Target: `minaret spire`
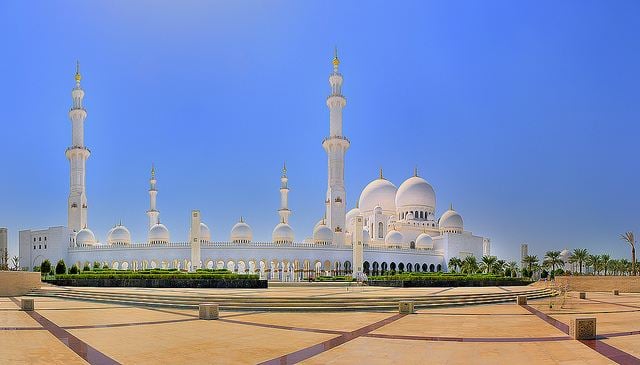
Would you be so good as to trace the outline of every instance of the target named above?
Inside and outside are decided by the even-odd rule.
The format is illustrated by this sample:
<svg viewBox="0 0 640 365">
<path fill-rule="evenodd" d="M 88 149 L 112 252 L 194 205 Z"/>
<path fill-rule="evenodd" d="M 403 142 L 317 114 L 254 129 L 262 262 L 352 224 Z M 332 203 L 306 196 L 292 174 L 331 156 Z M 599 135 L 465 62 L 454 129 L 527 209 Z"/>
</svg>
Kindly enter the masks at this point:
<svg viewBox="0 0 640 365">
<path fill-rule="evenodd" d="M 155 225 L 159 223 L 159 212 L 156 205 L 157 192 L 156 184 L 157 182 L 155 174 L 155 167 L 153 163 L 152 165 L 151 172 L 151 176 L 149 181 L 150 185 L 149 191 L 150 201 L 150 208 L 147 212 L 149 219 L 149 229 Z"/>
<path fill-rule="evenodd" d="M 334 243 L 340 246 L 344 246 L 344 237 L 346 213 L 346 191 L 344 181 L 344 164 L 346 152 L 350 145 L 349 140 L 343 136 L 342 130 L 343 124 L 342 115 L 342 111 L 346 104 L 346 100 L 342 93 L 343 76 L 337 71 L 341 60 L 338 59 L 337 46 L 334 50 L 334 56 L 332 61 L 333 67 L 333 72 L 329 75 L 329 80 L 331 91 L 326 103 L 330 112 L 330 125 L 329 136 L 325 138 L 322 145 L 327 154 L 328 160 L 328 184 L 326 204 L 327 220 L 327 224 L 334 232 Z"/>
<path fill-rule="evenodd" d="M 289 193 L 287 172 L 286 163 L 285 161 L 282 169 L 280 193 L 281 199 L 280 208 L 278 211 L 280 219 L 283 223 L 288 223 L 288 219 L 291 213 L 288 207 L 288 193 Z"/>
<path fill-rule="evenodd" d="M 77 61 L 75 77 L 76 84 L 72 91 L 72 107 L 68 114 L 72 124 L 72 141 L 71 146 L 67 148 L 65 154 L 70 163 L 70 192 L 68 200 L 68 228 L 78 231 L 87 226 L 88 210 L 86 194 L 86 162 L 90 154 L 90 150 L 84 146 L 84 123 L 87 113 L 83 106 L 83 99 L 85 94 L 80 85 L 81 76 L 79 69 L 79 63 Z"/>
</svg>

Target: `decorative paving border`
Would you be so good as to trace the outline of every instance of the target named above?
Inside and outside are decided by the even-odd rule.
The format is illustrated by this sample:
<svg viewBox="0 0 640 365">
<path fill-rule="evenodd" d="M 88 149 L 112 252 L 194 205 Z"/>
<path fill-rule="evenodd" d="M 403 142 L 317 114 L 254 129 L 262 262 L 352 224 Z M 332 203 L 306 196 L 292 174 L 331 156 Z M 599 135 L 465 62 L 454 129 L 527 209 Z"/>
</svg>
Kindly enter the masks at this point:
<svg viewBox="0 0 640 365">
<path fill-rule="evenodd" d="M 35 311 L 26 311 L 27 314 L 41 325 L 44 329 L 48 331 L 60 341 L 83 359 L 93 365 L 115 365 L 120 363 L 110 357 L 99 351 L 60 327 Z M 20 308 L 20 302 L 14 297 L 9 298 Z"/>
</svg>

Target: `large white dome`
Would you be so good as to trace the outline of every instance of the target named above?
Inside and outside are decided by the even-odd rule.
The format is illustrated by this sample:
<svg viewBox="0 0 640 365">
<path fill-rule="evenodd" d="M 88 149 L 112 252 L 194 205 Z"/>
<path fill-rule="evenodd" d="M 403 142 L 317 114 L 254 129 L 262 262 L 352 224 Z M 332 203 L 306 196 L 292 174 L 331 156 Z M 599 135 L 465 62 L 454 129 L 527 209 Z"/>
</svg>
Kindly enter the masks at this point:
<svg viewBox="0 0 640 365">
<path fill-rule="evenodd" d="M 200 225 L 200 238 L 201 242 L 211 242 L 211 232 L 209 228 L 206 224 L 201 222 Z"/>
<path fill-rule="evenodd" d="M 284 223 L 279 223 L 274 229 L 272 235 L 272 239 L 274 243 L 292 243 L 294 239 L 294 233 L 292 228 L 288 224 Z"/>
<path fill-rule="evenodd" d="M 435 209 L 436 203 L 435 192 L 431 185 L 424 179 L 418 176 L 413 176 L 402 183 L 398 189 L 395 198 L 395 204 L 397 208 L 418 206 L 421 207 L 429 207 Z"/>
<path fill-rule="evenodd" d="M 126 227 L 121 224 L 118 224 L 111 229 L 108 233 L 107 238 L 107 243 L 111 245 L 129 245 L 131 242 L 131 236 L 129 231 Z"/>
<path fill-rule="evenodd" d="M 415 248 L 418 249 L 432 249 L 433 247 L 433 240 L 431 236 L 430 236 L 426 233 L 421 233 L 416 239 L 415 244 Z"/>
<path fill-rule="evenodd" d="M 252 234 L 252 230 L 250 226 L 241 219 L 241 220 L 232 227 L 231 234 L 231 241 L 235 243 L 247 243 L 251 242 L 253 238 Z"/>
<path fill-rule="evenodd" d="M 463 231 L 463 220 L 460 214 L 458 214 L 452 207 L 444 213 L 440 218 L 439 223 L 439 227 L 442 231 L 459 233 Z"/>
<path fill-rule="evenodd" d="M 322 224 L 315 229 L 313 233 L 313 239 L 314 243 L 319 244 L 331 244 L 333 241 L 333 231 L 329 227 L 324 224 Z"/>
<path fill-rule="evenodd" d="M 363 190 L 360 196 L 359 203 L 359 209 L 363 212 L 371 211 L 378 205 L 382 206 L 383 211 L 390 211 L 395 213 L 396 209 L 395 200 L 397 189 L 395 185 L 389 181 L 383 178 L 379 178 L 369 183 Z"/>
<path fill-rule="evenodd" d="M 94 233 L 89 229 L 85 227 L 85 228 L 77 232 L 75 239 L 77 247 L 78 246 L 91 246 L 97 244 L 96 239 Z"/>
<path fill-rule="evenodd" d="M 157 223 L 150 229 L 148 237 L 148 243 L 168 243 L 170 239 L 169 231 L 168 231 L 167 227 L 160 223 Z"/>
<path fill-rule="evenodd" d="M 385 238 L 385 244 L 388 245 L 395 245 L 393 246 L 399 245 L 403 245 L 404 243 L 404 236 L 398 231 L 394 229 L 388 232 Z"/>
</svg>

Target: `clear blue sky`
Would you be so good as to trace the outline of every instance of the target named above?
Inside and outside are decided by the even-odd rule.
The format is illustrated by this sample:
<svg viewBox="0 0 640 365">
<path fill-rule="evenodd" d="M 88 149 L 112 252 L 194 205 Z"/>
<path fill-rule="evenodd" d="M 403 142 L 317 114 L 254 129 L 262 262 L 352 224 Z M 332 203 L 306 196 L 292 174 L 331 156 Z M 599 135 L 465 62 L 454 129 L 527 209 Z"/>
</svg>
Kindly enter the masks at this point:
<svg viewBox="0 0 640 365">
<path fill-rule="evenodd" d="M 585 247 L 594 252 L 629 257 L 628 248 L 617 236 L 628 229 L 640 233 L 639 145 L 640 129 L 640 1 L 419 1 L 415 2 L 297 1 L 254 2 L 20 1 L 0 3 L 1 72 L 0 107 L 0 225 L 10 228 L 10 247 L 17 253 L 17 230 L 66 224 L 69 166 L 63 152 L 72 140 L 68 112 L 76 58 L 81 62 L 87 112 L 85 144 L 93 151 L 88 163 L 89 225 L 103 242 L 109 228 L 122 219 L 138 242 L 146 237 L 149 168 L 153 161 L 157 168 L 161 221 L 170 228 L 173 240 L 186 241 L 190 209 L 200 209 L 216 240 L 226 240 L 231 227 L 242 214 L 253 227 L 256 240 L 268 240 L 277 219 L 279 175 L 283 159 L 289 168 L 291 221 L 299 241 L 310 234 L 313 224 L 322 216 L 326 182 L 326 157 L 320 142 L 328 132 L 328 112 L 325 103 L 334 44 L 339 47 L 347 106 L 344 112 L 344 132 L 352 141 L 346 162 L 347 201 L 352 208 L 363 187 L 384 167 L 385 175 L 398 186 L 416 167 L 436 189 L 439 215 L 452 203 L 465 219 L 465 228 L 492 239 L 493 252 L 503 258 L 518 258 L 520 242 L 529 242 L 531 252 L 541 255 L 548 249 Z"/>
</svg>

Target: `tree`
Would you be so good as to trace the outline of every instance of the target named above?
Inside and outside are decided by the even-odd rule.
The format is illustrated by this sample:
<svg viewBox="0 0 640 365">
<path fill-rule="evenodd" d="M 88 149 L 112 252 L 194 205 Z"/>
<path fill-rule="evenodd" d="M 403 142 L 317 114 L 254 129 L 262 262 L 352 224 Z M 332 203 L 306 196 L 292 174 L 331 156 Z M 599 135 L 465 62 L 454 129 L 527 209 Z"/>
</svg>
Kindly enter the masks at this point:
<svg viewBox="0 0 640 365">
<path fill-rule="evenodd" d="M 595 275 L 599 275 L 601 268 L 602 264 L 601 263 L 602 261 L 600 256 L 598 255 L 589 255 L 586 262 L 588 267 L 589 266 L 593 268 L 593 274 Z"/>
<path fill-rule="evenodd" d="M 83 271 L 90 271 L 91 269 L 88 262 L 87 262 L 84 264 Z"/>
<path fill-rule="evenodd" d="M 495 264 L 494 265 L 493 273 L 499 275 L 506 275 L 505 271 L 506 263 L 504 260 L 497 260 Z"/>
<path fill-rule="evenodd" d="M 623 258 L 623 259 L 618 260 L 620 273 L 625 275 L 629 273 L 630 271 L 631 264 L 628 260 Z"/>
<path fill-rule="evenodd" d="M 0 270 L 8 270 L 9 266 L 8 249 L 3 249 L 1 253 L 0 251 Z"/>
<path fill-rule="evenodd" d="M 555 273 L 555 270 L 556 266 L 560 266 L 564 265 L 564 261 L 560 258 L 562 252 L 558 251 L 547 251 L 544 259 L 546 264 L 550 266 L 551 266 L 551 271 Z"/>
<path fill-rule="evenodd" d="M 621 239 L 628 243 L 630 245 L 631 249 L 631 271 L 634 276 L 636 275 L 636 260 L 635 245 L 636 241 L 635 240 L 634 233 L 630 231 L 623 234 L 621 234 Z"/>
<path fill-rule="evenodd" d="M 94 261 L 93 266 L 94 269 L 100 269 L 100 264 L 101 266 L 100 262 L 96 261 Z"/>
<path fill-rule="evenodd" d="M 66 265 L 64 261 L 62 259 L 57 262 L 55 270 L 55 274 L 58 275 L 66 274 Z"/>
<path fill-rule="evenodd" d="M 571 257 L 572 261 L 577 262 L 579 266 L 579 271 L 582 275 L 583 271 L 583 264 L 587 259 L 589 256 L 587 249 L 574 249 L 573 254 L 572 252 Z"/>
<path fill-rule="evenodd" d="M 18 256 L 14 256 L 13 258 L 12 256 L 12 264 L 13 268 L 11 268 L 15 271 L 19 270 L 19 258 Z"/>
<path fill-rule="evenodd" d="M 539 261 L 538 257 L 534 255 L 528 255 L 523 258 L 523 263 L 527 265 L 528 266 L 528 270 L 529 272 L 533 272 L 534 266 L 535 264 L 537 266 Z"/>
<path fill-rule="evenodd" d="M 75 264 L 74 264 L 69 271 L 70 274 L 78 274 L 79 270 L 77 265 Z"/>
<path fill-rule="evenodd" d="M 455 271 L 462 266 L 462 260 L 456 257 L 452 257 L 449 260 L 448 265 L 451 269 L 452 267 L 454 272 Z"/>
<path fill-rule="evenodd" d="M 512 278 L 517 276 L 518 269 L 518 265 L 516 261 L 510 261 L 510 262 L 506 264 L 507 268 L 510 270 Z"/>
<path fill-rule="evenodd" d="M 482 266 L 484 272 L 488 274 L 492 272 L 497 260 L 498 259 L 494 256 L 483 256 L 481 259 L 481 268 Z"/>
<path fill-rule="evenodd" d="M 462 272 L 468 274 L 472 274 L 477 272 L 479 268 L 478 266 L 477 259 L 473 256 L 468 256 L 462 261 L 461 270 Z"/>
<path fill-rule="evenodd" d="M 607 273 L 611 259 L 610 255 L 606 254 L 602 254 L 601 257 L 601 261 L 602 267 L 604 271 L 604 274 L 606 277 Z"/>
<path fill-rule="evenodd" d="M 47 275 L 50 273 L 51 269 L 51 264 L 48 259 L 46 259 L 41 263 L 40 268 L 41 275 Z"/>
</svg>

